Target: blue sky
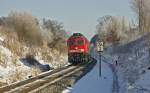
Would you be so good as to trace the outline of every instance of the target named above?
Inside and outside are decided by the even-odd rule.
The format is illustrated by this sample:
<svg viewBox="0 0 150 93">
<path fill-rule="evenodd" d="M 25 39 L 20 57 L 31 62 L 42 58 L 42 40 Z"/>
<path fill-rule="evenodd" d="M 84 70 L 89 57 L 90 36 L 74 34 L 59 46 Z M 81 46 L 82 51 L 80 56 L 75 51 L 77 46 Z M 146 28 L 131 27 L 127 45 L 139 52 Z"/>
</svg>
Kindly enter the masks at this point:
<svg viewBox="0 0 150 93">
<path fill-rule="evenodd" d="M 66 30 L 72 32 L 80 32 L 84 34 L 87 38 L 91 38 L 95 33 L 96 31 L 96 27 L 98 18 L 103 16 L 106 15 L 111 15 L 124 16 L 130 20 L 134 18 L 134 14 L 131 9 L 130 6 L 130 0 L 0 0 L 0 16 L 5 16 L 11 11 L 9 10 L 26 11 L 32 13 L 32 14 L 40 19 L 45 18 L 43 17 L 48 18 L 56 20 L 60 22 L 63 22 Z"/>
</svg>

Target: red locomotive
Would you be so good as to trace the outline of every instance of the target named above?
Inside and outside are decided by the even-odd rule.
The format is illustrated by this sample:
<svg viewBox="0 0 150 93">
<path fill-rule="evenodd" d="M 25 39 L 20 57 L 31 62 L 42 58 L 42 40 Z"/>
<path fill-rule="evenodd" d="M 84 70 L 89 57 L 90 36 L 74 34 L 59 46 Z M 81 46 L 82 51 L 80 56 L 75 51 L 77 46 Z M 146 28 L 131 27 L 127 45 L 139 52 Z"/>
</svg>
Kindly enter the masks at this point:
<svg viewBox="0 0 150 93">
<path fill-rule="evenodd" d="M 90 44 L 88 40 L 80 33 L 75 33 L 67 40 L 68 52 L 68 61 L 73 64 L 78 64 L 80 62 L 84 62 L 89 60 L 89 46 Z"/>
</svg>

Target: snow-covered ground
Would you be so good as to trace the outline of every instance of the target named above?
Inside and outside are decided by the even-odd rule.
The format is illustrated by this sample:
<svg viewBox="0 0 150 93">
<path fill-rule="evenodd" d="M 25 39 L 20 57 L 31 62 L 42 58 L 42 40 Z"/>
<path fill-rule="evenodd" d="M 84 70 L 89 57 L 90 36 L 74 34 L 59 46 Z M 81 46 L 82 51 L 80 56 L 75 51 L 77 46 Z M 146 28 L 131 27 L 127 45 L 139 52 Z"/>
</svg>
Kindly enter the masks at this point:
<svg viewBox="0 0 150 93">
<path fill-rule="evenodd" d="M 98 61 L 94 68 L 87 74 L 82 78 L 71 88 L 69 88 L 63 91 L 62 93 L 112 93 L 113 87 L 113 74 L 112 70 L 109 65 L 110 64 L 103 61 L 101 65 L 102 69 L 101 68 L 102 72 L 101 70 L 102 74 L 100 78 L 99 71 L 99 58 L 97 53 L 93 52 L 94 59 L 95 57 Z"/>
<path fill-rule="evenodd" d="M 150 93 L 150 84 L 149 80 L 150 72 L 148 69 L 150 66 L 150 62 L 149 51 L 146 40 L 147 38 L 147 36 L 144 36 L 140 38 L 127 44 L 116 47 L 115 51 L 113 51 L 113 48 L 108 49 L 107 53 L 104 55 L 108 58 L 106 59 L 110 59 L 114 60 L 113 62 L 114 64 L 116 59 L 118 63 L 118 66 L 116 68 L 118 78 L 119 88 L 119 93 Z M 117 56 L 117 59 L 116 58 Z"/>
<path fill-rule="evenodd" d="M 70 93 L 101 93 L 99 92 L 104 93 L 111 93 L 112 91 L 112 87 L 113 77 L 112 72 L 107 63 L 102 62 L 102 75 L 100 78 L 99 73 L 99 63 L 96 64 L 92 71 L 87 74 L 87 75 L 77 82 L 73 88 Z"/>
</svg>

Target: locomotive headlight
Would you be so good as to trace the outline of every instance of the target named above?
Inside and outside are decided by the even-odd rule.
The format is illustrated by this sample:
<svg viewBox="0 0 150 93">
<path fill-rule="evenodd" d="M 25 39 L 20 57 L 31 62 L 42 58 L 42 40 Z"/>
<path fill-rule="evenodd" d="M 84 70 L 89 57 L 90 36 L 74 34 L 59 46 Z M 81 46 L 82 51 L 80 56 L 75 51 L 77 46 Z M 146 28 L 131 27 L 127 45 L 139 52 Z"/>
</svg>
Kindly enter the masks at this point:
<svg viewBox="0 0 150 93">
<path fill-rule="evenodd" d="M 75 47 L 75 49 L 78 49 L 78 47 Z"/>
<path fill-rule="evenodd" d="M 84 52 L 84 49 L 80 49 L 81 52 Z"/>
</svg>

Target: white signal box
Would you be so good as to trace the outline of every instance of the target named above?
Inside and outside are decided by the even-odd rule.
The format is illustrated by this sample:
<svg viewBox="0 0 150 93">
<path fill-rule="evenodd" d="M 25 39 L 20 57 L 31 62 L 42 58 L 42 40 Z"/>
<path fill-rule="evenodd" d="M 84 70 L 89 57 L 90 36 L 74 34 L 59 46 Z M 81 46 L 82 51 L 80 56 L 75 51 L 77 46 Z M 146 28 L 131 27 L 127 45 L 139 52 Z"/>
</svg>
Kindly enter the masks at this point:
<svg viewBox="0 0 150 93">
<path fill-rule="evenodd" d="M 103 52 L 104 48 L 104 44 L 103 41 L 100 41 L 96 42 L 96 47 L 98 52 Z"/>
</svg>

